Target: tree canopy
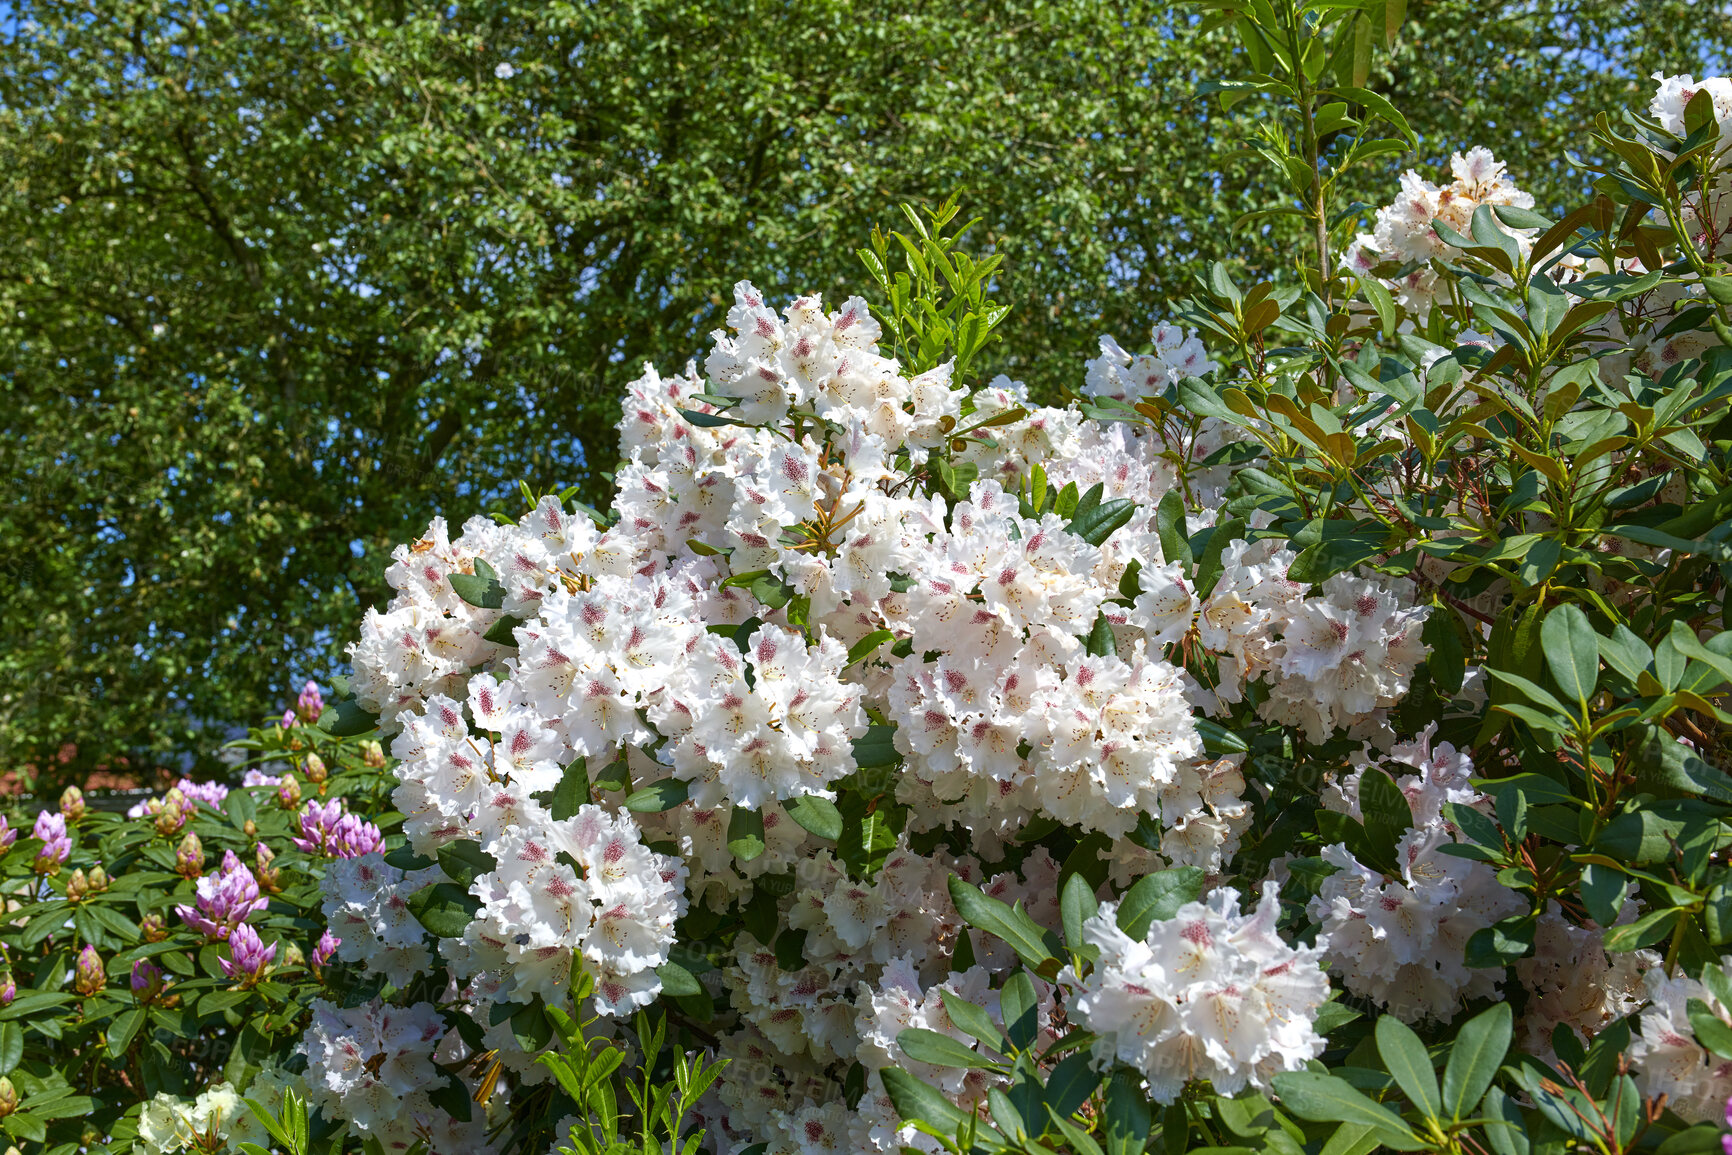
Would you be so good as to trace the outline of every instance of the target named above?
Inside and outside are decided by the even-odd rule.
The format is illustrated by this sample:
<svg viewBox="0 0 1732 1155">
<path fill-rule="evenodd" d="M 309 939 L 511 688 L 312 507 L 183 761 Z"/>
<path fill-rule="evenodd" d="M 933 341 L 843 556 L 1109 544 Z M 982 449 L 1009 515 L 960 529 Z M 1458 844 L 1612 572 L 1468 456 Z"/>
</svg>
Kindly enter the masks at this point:
<svg viewBox="0 0 1732 1155">
<path fill-rule="evenodd" d="M 1011 373 L 1049 399 L 1081 377 L 1076 353 L 1101 332 L 1140 342 L 1159 302 L 1224 253 L 1254 247 L 1268 256 L 1246 276 L 1286 276 L 1292 240 L 1277 222 L 1260 248 L 1233 236 L 1235 220 L 1282 201 L 1261 161 L 1239 149 L 1249 114 L 1196 96 L 1236 46 L 1229 33 L 1195 36 L 1195 11 L 1151 0 L 877 5 L 869 19 L 847 3 L 459 0 L 451 5 L 28 0 L 16 5 L 0 59 L 0 153 L 9 195 L 0 201 L 0 390 L 1 539 L 0 758 L 66 773 L 208 749 L 208 732 L 277 709 L 292 682 L 338 669 L 355 617 L 378 597 L 389 543 L 414 537 L 436 511 L 514 508 L 517 482 L 606 493 L 616 395 L 646 359 L 678 369 L 721 321 L 732 278 L 745 274 L 770 293 L 863 291 L 855 248 L 904 201 L 933 202 L 956 190 L 1003 267 L 994 295 L 1014 308 L 980 370 Z M 1698 70 L 1724 59 L 1732 24 L 1722 6 L 1630 0 L 1419 2 L 1370 82 L 1407 112 L 1422 148 L 1365 177 L 1362 201 L 1382 204 L 1400 167 L 1439 168 L 1453 149 L 1489 143 L 1543 207 L 1572 200 L 1586 181 L 1553 158 L 1593 112 L 1627 103 L 1653 69 Z"/>
</svg>

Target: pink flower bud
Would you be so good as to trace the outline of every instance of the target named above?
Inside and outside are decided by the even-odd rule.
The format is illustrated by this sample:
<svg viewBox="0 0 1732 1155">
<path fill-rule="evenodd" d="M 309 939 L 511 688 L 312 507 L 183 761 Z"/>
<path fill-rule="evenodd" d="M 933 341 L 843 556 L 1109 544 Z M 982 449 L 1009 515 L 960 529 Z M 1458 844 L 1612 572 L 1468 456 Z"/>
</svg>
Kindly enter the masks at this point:
<svg viewBox="0 0 1732 1155">
<path fill-rule="evenodd" d="M 322 975 L 323 968 L 329 964 L 342 940 L 334 937 L 328 928 L 323 933 L 314 948 L 311 958 L 312 967 L 316 974 Z"/>
<path fill-rule="evenodd" d="M 323 711 L 324 701 L 319 687 L 314 681 L 308 680 L 302 689 L 297 699 L 296 712 L 309 723 L 315 722 Z"/>
<path fill-rule="evenodd" d="M 163 971 L 147 959 L 140 959 L 133 963 L 130 981 L 131 989 L 138 1002 L 147 1004 L 155 1000 L 162 992 L 164 985 Z"/>
<path fill-rule="evenodd" d="M 178 846 L 176 854 L 176 872 L 190 880 L 197 880 L 202 874 L 205 860 L 201 842 L 195 832 L 189 831 Z"/>
<path fill-rule="evenodd" d="M 290 810 L 297 808 L 301 800 L 301 791 L 298 779 L 291 773 L 286 773 L 276 791 L 277 800 L 280 808 Z"/>
<path fill-rule="evenodd" d="M 93 946 L 87 944 L 79 953 L 74 970 L 74 985 L 77 992 L 86 997 L 94 996 L 106 988 L 106 975 L 102 959 Z"/>
</svg>

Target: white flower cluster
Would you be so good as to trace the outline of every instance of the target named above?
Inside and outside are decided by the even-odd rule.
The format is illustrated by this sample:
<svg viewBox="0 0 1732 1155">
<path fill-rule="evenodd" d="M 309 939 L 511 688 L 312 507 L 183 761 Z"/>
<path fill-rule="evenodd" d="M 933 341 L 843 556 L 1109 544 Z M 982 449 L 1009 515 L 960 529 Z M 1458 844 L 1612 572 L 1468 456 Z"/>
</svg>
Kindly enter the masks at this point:
<svg viewBox="0 0 1732 1155">
<path fill-rule="evenodd" d="M 1704 984 L 1681 973 L 1668 977 L 1663 969 L 1656 966 L 1646 972 L 1645 985 L 1650 1004 L 1641 1014 L 1638 1033 L 1629 1046 L 1629 1056 L 1636 1070 L 1638 1086 L 1645 1096 L 1667 1095 L 1667 1106 L 1688 1122 L 1721 1122 L 1732 1099 L 1732 1060 L 1719 1059 L 1698 1042 L 1687 1009 L 1691 999 L 1700 999 L 1712 1014 L 1732 1027 L 1732 1009 L 1722 1004 Z M 1722 968 L 1732 967 L 1732 955 L 1721 960 Z"/>
<path fill-rule="evenodd" d="M 1399 197 L 1376 212 L 1372 234 L 1361 234 L 1342 256 L 1342 268 L 1361 278 L 1393 263 L 1401 271 L 1378 279 L 1409 313 L 1403 330 L 1425 332 L 1437 306 L 1451 303 L 1446 284 L 1429 265 L 1435 259 L 1456 259 L 1462 254 L 1434 230 L 1436 224 L 1469 236 L 1474 212 L 1480 205 L 1532 209 L 1534 199 L 1511 182 L 1504 164 L 1483 147 L 1451 155 L 1452 182 L 1439 187 L 1411 170 L 1401 176 Z M 1596 341 L 1601 379 L 1618 386 L 1631 371 L 1658 376 L 1675 363 L 1700 356 L 1720 341 L 1707 327 L 1697 324 L 1678 329 L 1670 324 L 1687 302 L 1703 298 L 1702 287 L 1687 280 L 1668 282 L 1625 303 L 1620 310 L 1590 324 L 1583 331 Z M 1683 198 L 1682 222 L 1698 249 L 1717 258 L 1732 255 L 1732 83 L 1732 78 L 1657 74 L 1648 113 L 1666 132 L 1686 138 L 1686 107 L 1699 93 L 1707 93 L 1719 126 L 1719 141 L 1708 161 L 1712 172 L 1704 190 L 1690 189 Z M 1606 272 L 1642 273 L 1648 271 L 1639 258 L 1625 257 L 1611 270 L 1601 258 L 1552 253 L 1547 275 L 1559 283 Z M 1496 231 L 1513 240 L 1523 260 L 1528 259 L 1537 231 L 1504 225 L 1494 217 Z M 1449 334 L 1453 346 L 1476 344 L 1496 348 L 1502 340 L 1464 329 Z M 1667 225 L 1656 208 L 1657 222 Z"/>
<path fill-rule="evenodd" d="M 144 1105 L 138 1116 L 138 1136 L 135 1148 L 149 1155 L 172 1155 L 179 1152 L 238 1151 L 244 1143 L 267 1145 L 271 1140 L 263 1125 L 250 1112 L 240 1091 L 226 1080 L 212 1085 L 190 1100 L 160 1091 Z M 279 1110 L 284 1091 L 291 1089 L 304 1094 L 305 1088 L 300 1078 L 269 1067 L 255 1075 L 244 1094 L 269 1110 Z"/>
<path fill-rule="evenodd" d="M 1515 186 L 1506 173 L 1506 166 L 1487 149 L 1478 147 L 1451 156 L 1452 182 L 1439 187 L 1410 169 L 1400 177 L 1400 195 L 1392 204 L 1376 212 L 1373 234 L 1360 234 L 1342 258 L 1343 267 L 1356 275 L 1366 274 L 1385 262 L 1395 262 L 1402 270 L 1385 284 L 1409 312 L 1417 316 L 1426 314 L 1444 286 L 1429 262 L 1451 256 L 1457 251 L 1433 230 L 1436 223 L 1468 235 L 1475 210 L 1482 205 L 1532 209 L 1533 197 Z M 1513 239 L 1525 258 L 1534 238 L 1533 231 L 1512 228 L 1494 220 L 1499 231 Z"/>
<path fill-rule="evenodd" d="M 1201 340 L 1177 326 L 1159 323 L 1152 329 L 1153 351 L 1145 354 L 1130 354 L 1108 335 L 1100 338 L 1100 357 L 1086 362 L 1084 392 L 1088 396 L 1133 402 L 1160 394 L 1169 386 L 1186 377 L 1200 377 L 1219 368 L 1209 357 Z"/>
<path fill-rule="evenodd" d="M 1093 1047 L 1101 1063 L 1124 1062 L 1138 1069 L 1146 1079 L 1151 1099 L 1171 1104 L 1191 1079 L 1208 1079 L 1219 1093 L 1232 1096 L 1249 1085 L 1267 1089 L 1271 1075 L 1300 1068 L 1323 1052 L 1326 1042 L 1313 1028 L 1317 1011 L 1330 995 L 1329 981 L 1319 962 L 1324 953 L 1325 940 L 1310 948 L 1288 946 L 1274 930 L 1280 911 L 1277 883 L 1265 882 L 1257 912 L 1241 915 L 1237 891 L 1217 889 L 1203 902 L 1187 903 L 1169 919 L 1154 921 L 1141 941 L 1128 936 L 1117 923 L 1117 903 L 1104 903 L 1084 925 L 1084 940 L 1101 951 L 1089 975 L 1080 978 L 1069 966 L 1058 977 L 1059 984 L 1076 988 L 1067 1010 L 1074 1021 L 1099 1036 Z"/>
<path fill-rule="evenodd" d="M 1017 958 L 999 939 L 966 930 L 947 893 L 950 875 L 981 883 L 987 895 L 1024 906 L 1041 925 L 1057 928 L 1058 864 L 1042 849 L 1029 854 L 1019 870 L 981 880 L 978 863 L 941 854 L 925 857 L 898 846 L 871 881 L 852 879 L 824 852 L 801 865 L 798 888 L 782 900 L 779 923 L 802 937 L 801 966 L 783 970 L 775 949 L 742 932 L 735 945 L 735 966 L 722 971 L 719 984 L 742 1019 L 742 1028 L 722 1038 L 721 1053 L 731 1060 L 705 1109 L 706 1122 L 726 1150 L 734 1153 L 758 1141 L 784 1152 L 891 1151 L 928 1141 L 897 1118 L 878 1073 L 891 1066 L 915 1072 L 962 1105 L 975 1105 L 1004 1080 L 987 1072 L 939 1068 L 909 1059 L 896 1040 L 901 1031 L 916 1026 L 945 1033 L 968 1046 L 973 1044 L 948 1018 L 942 991 L 972 1002 L 1003 1026 L 990 980 L 1015 968 Z M 843 1073 L 856 1060 L 867 1072 L 865 1094 L 849 1111 Z M 1054 989 L 1039 982 L 1037 1016 L 1043 1030 L 1051 1022 Z M 953 972 L 959 934 L 968 933 L 976 965 Z"/>
<path fill-rule="evenodd" d="M 446 1036 L 448 1027 L 435 1006 L 421 1002 L 405 1008 L 385 1005 L 375 1001 L 347 1009 L 323 1000 L 312 1001 L 312 1022 L 303 1038 L 308 1060 L 307 1080 L 311 1107 L 322 1108 L 326 1118 L 341 1119 L 385 1150 L 406 1150 L 420 1139 L 433 1151 L 491 1152 L 483 1119 L 461 1124 L 431 1102 L 430 1093 L 447 1079 L 432 1058 L 435 1046 Z"/>
<path fill-rule="evenodd" d="M 1361 818 L 1359 793 L 1364 774 L 1373 769 L 1388 771 L 1408 801 L 1414 824 L 1399 838 L 1395 849 L 1400 875 L 1393 879 L 1357 860 L 1343 843 L 1326 847 L 1322 858 L 1339 870 L 1325 879 L 1308 909 L 1328 940 L 1326 956 L 1350 993 L 1367 997 L 1409 1023 L 1431 1016 L 1448 1022 L 1466 1000 L 1495 996 L 1502 971 L 1467 967 L 1463 958 L 1473 933 L 1523 909 L 1517 895 L 1501 884 L 1488 864 L 1443 853 L 1441 847 L 1456 840 L 1442 810 L 1445 803 L 1476 805 L 1485 799 L 1470 784 L 1472 761 L 1448 742 L 1431 745 L 1432 726 L 1415 741 L 1394 746 L 1386 762 L 1370 761 L 1343 782 L 1325 802 L 1357 819 Z"/>
<path fill-rule="evenodd" d="M 675 920 L 685 911 L 684 868 L 679 860 L 647 850 L 629 817 L 611 815 L 595 805 L 584 805 L 572 819 L 516 827 L 489 846 L 499 865 L 476 879 L 471 889 L 482 899 L 482 909 L 460 940 L 444 940 L 442 949 L 459 979 L 497 975 L 490 988 L 494 1001 L 526 1002 L 534 994 L 555 1005 L 568 991 L 575 950 L 596 981 L 595 1009 L 614 1016 L 651 1002 L 661 987 L 654 970 L 669 959 Z"/>
<path fill-rule="evenodd" d="M 336 957 L 346 962 L 357 962 L 383 975 L 396 986 L 406 986 L 414 976 L 429 969 L 433 960 L 422 926 L 409 910 L 409 896 L 444 877 L 437 868 L 405 872 L 387 864 L 379 852 L 354 858 L 333 860 L 327 867 L 322 884 L 322 911 L 332 932 L 340 939 Z"/>
<path fill-rule="evenodd" d="M 1515 964 L 1516 974 L 1530 994 L 1521 1018 L 1523 1048 L 1533 1055 L 1551 1059 L 1553 1031 L 1559 1024 L 1567 1025 L 1584 1045 L 1607 1026 L 1637 1010 L 1646 1001 L 1645 974 L 1661 962 L 1654 951 L 1641 950 L 1610 954 L 1604 949 L 1604 932 L 1596 926 L 1576 926 L 1564 918 L 1555 902 L 1537 922 L 1534 953 Z M 1637 905 L 1627 902 L 1623 919 L 1634 919 Z"/>
<path fill-rule="evenodd" d="M 738 1148 L 779 1135 L 789 1150 L 893 1149 L 915 1133 L 899 1126 L 874 1075 L 857 1110 L 848 1112 L 840 1077 L 856 1059 L 873 1072 L 899 1058 L 886 1016 L 917 1005 L 930 1022 L 945 983 L 992 1001 L 985 980 L 1014 962 L 1003 943 L 975 933 L 967 940 L 977 968 L 951 975 L 963 931 L 944 880 L 980 875 L 975 859 L 910 852 L 908 840 L 962 825 L 981 860 L 999 861 L 1034 819 L 1109 836 L 1108 875 L 1119 887 L 1174 862 L 1222 872 L 1251 818 L 1240 756 L 1210 757 L 1194 720 L 1253 698 L 1264 715 L 1322 740 L 1338 732 L 1392 741 L 1386 718 L 1425 653 L 1409 588 L 1341 575 L 1313 594 L 1286 575 L 1295 555 L 1250 528 L 1232 534 L 1203 590 L 1198 561 L 1164 556 L 1156 507 L 1183 479 L 1189 535 L 1220 523 L 1228 467 L 1208 460 L 1240 432 L 1223 424 L 1169 445 L 1166 434 L 1030 404 L 1021 386 L 1002 378 L 969 396 L 943 367 L 910 379 L 875 349 L 879 328 L 856 298 L 832 312 L 804 297 L 777 315 L 744 283 L 704 368 L 666 379 L 648 367 L 623 401 L 616 519 L 605 529 L 546 497 L 515 526 L 472 518 L 453 539 L 442 521 L 393 556 L 391 605 L 368 616 L 352 654 L 356 695 L 395 735 L 399 808 L 414 853 L 474 861 L 466 889 L 477 908 L 461 935 L 438 940 L 460 1012 L 475 1017 L 496 1060 L 527 1081 L 541 1074 L 494 1009 L 566 997 L 575 959 L 597 979 L 593 1009 L 616 1015 L 653 1000 L 688 902 L 720 913 L 792 874 L 775 925 L 805 934 L 796 971 L 776 965 L 787 944 L 739 935 L 732 963 L 702 978 L 742 1019 L 722 1051 L 773 1056 L 758 1084 L 737 1064 L 717 1086 L 710 1120 Z M 441 867 L 401 872 L 375 854 L 329 864 L 327 912 L 344 954 L 400 984 L 430 959 L 408 899 L 444 877 Z M 849 874 L 795 818 L 808 803 L 887 769 L 855 757 L 872 726 L 894 729 L 875 749 L 900 764 L 879 789 L 903 839 L 869 882 Z M 1107 343 L 1088 388 L 1132 400 L 1211 367 L 1194 337 L 1162 329 L 1153 357 L 1135 358 Z M 1212 1059 L 1222 1078 L 1258 1079 L 1309 1051 L 1302 1013 L 1291 1028 Z M 1039 850 L 987 884 L 1056 929 L 1057 864 Z M 1084 534 L 1079 517 L 1103 506 L 1122 511 L 1113 532 Z M 321 1054 L 344 1054 L 344 1023 L 325 1017 Z M 1147 816 L 1162 830 L 1158 853 L 1128 839 Z M 363 1093 L 342 1078 L 324 1083 L 333 1097 Z M 736 827 L 750 831 L 751 854 L 734 850 Z M 967 477 L 945 496 L 932 479 Z"/>
</svg>

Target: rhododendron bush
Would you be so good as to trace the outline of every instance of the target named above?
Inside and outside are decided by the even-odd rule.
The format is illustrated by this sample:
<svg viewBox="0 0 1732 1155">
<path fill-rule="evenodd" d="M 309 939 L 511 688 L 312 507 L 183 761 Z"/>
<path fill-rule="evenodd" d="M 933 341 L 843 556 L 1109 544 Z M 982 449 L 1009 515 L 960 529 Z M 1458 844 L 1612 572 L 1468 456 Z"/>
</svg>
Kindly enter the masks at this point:
<svg viewBox="0 0 1732 1155">
<path fill-rule="evenodd" d="M 435 524 L 395 555 L 392 603 L 369 614 L 354 648 L 354 723 L 390 733 L 405 846 L 352 860 L 363 890 L 400 895 L 415 921 L 345 910 L 343 959 L 384 977 L 397 1003 L 321 1009 L 308 1035 L 308 1082 L 323 1112 L 390 1150 L 412 1143 L 411 1124 L 346 1055 L 382 1054 L 412 1070 L 392 1092 L 417 1095 L 446 1074 L 530 1105 L 497 1146 L 603 1150 L 572 1075 L 640 1011 L 683 1050 L 727 1060 L 681 1101 L 712 1151 L 1351 1149 L 1525 1150 L 1715 1145 L 1732 1079 L 1732 991 L 1718 964 L 1728 939 L 1723 698 L 1732 668 L 1725 618 L 1729 281 L 1720 280 L 1720 97 L 1732 82 L 1667 78 L 1646 117 L 1595 137 L 1616 158 L 1593 203 L 1554 222 L 1483 147 L 1453 156 L 1446 184 L 1411 171 L 1371 232 L 1332 250 L 1326 209 L 1308 284 L 1239 286 L 1223 267 L 1142 346 L 1103 338 L 1066 405 L 1037 405 L 1015 380 L 969 375 L 1002 310 L 985 295 L 994 261 L 968 255 L 946 209 L 861 252 L 878 298 L 775 300 L 744 282 L 706 358 L 671 376 L 647 366 L 622 403 L 616 502 L 603 513 L 542 496 L 521 516 Z M 422 1041 L 370 1041 L 392 1013 L 427 1025 Z M 1401 121 L 1358 88 L 1367 123 Z M 472 1019 L 478 1046 L 441 1026 L 452 1013 Z"/>
<path fill-rule="evenodd" d="M 392 757 L 392 812 L 359 817 L 334 801 L 296 811 L 327 927 L 312 969 L 340 975 L 307 1001 L 283 1068 L 314 1114 L 260 1112 L 284 1150 L 859 1152 L 1188 1150 L 1693 1151 L 1718 1147 L 1732 1092 L 1732 904 L 1726 579 L 1732 574 L 1732 331 L 1729 327 L 1732 80 L 1659 77 L 1649 108 L 1597 124 L 1593 201 L 1547 217 L 1483 146 L 1403 176 L 1394 202 L 1359 221 L 1330 202 L 1332 173 L 1412 145 L 1399 112 L 1363 87 L 1365 58 L 1396 12 L 1334 5 L 1209 11 L 1244 40 L 1252 79 L 1209 86 L 1224 99 L 1272 101 L 1260 139 L 1315 238 L 1286 284 L 1241 285 L 1218 264 L 1193 300 L 1162 303 L 1149 341 L 1103 339 L 1058 405 L 976 369 L 1005 310 L 989 297 L 996 258 L 971 254 L 949 204 L 861 251 L 870 297 L 777 299 L 744 281 L 706 356 L 671 375 L 647 365 L 621 402 L 616 499 L 606 512 L 527 492 L 522 514 L 436 522 L 393 556 L 391 601 L 361 623 L 348 692 L 322 723 L 336 735 L 379 732 Z M 226 863 L 183 908 L 189 930 L 230 943 L 218 963 L 237 991 L 265 991 L 273 947 L 253 929 L 254 876 Z M 49 855 L 64 833 L 46 814 L 31 852 Z"/>
<path fill-rule="evenodd" d="M 1616 159 L 1593 203 L 1556 221 L 1541 215 L 1487 149 L 1455 154 L 1445 184 L 1411 171 L 1369 234 L 1335 245 L 1325 201 L 1306 283 L 1241 287 L 1218 265 L 1197 300 L 1174 304 L 1146 347 L 1104 337 L 1066 405 L 1038 405 L 1014 379 L 970 376 L 1002 310 L 986 296 L 994 261 L 968 254 L 946 208 L 861 252 L 878 299 L 776 301 L 746 282 L 705 358 L 671 377 L 648 365 L 622 402 L 615 505 L 602 513 L 541 496 L 520 516 L 435 524 L 395 555 L 391 604 L 368 615 L 353 649 L 355 723 L 391 733 L 404 847 L 354 861 L 420 921 L 346 922 L 345 957 L 401 989 L 441 975 L 397 1011 L 430 1024 L 424 1048 L 476 1089 L 511 1083 L 534 1119 L 571 1115 L 534 1142 L 600 1151 L 568 1073 L 643 1010 L 685 1049 L 727 1061 L 688 1106 L 713 1151 L 1352 1149 L 1525 1150 L 1715 1145 L 1732 1081 L 1732 988 L 1717 966 L 1728 939 L 1723 708 L 1732 650 L 1725 633 L 1728 282 L 1720 279 L 1720 82 L 1668 78 L 1645 117 L 1595 136 Z M 390 1149 L 411 1136 L 340 1052 L 367 1053 L 378 1005 L 322 1014 L 309 1035 L 308 1080 L 324 1112 Z M 1335 126 L 1404 128 L 1396 111 L 1347 85 L 1364 116 Z M 453 1009 L 488 1032 L 478 1048 L 436 1028 Z"/>
</svg>

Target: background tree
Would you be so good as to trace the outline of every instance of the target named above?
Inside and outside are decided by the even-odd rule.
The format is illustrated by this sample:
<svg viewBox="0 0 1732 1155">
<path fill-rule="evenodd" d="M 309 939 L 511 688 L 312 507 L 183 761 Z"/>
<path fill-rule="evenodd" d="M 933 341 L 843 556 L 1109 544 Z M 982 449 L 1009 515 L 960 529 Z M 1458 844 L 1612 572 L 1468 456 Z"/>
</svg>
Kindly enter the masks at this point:
<svg viewBox="0 0 1732 1155">
<path fill-rule="evenodd" d="M 0 765 L 78 774 L 102 763 L 189 755 L 207 728 L 258 718 L 299 678 L 341 666 L 338 640 L 379 593 L 387 543 L 414 537 L 435 509 L 495 509 L 524 481 L 606 492 L 613 398 L 646 358 L 673 369 L 698 352 L 742 272 L 769 291 L 840 293 L 865 284 L 852 252 L 900 200 L 933 201 L 956 189 L 1006 263 L 994 294 L 1015 306 L 984 375 L 1006 370 L 1049 398 L 1081 375 L 1076 352 L 1102 331 L 1135 341 L 1158 302 L 1231 247 L 1239 216 L 1281 202 L 1264 169 L 1233 151 L 1246 126 L 1193 94 L 1235 47 L 1229 37 L 1174 36 L 1195 13 L 1151 0 L 878 5 L 869 21 L 851 4 L 626 0 L 597 4 L 463 0 L 451 5 L 32 0 L 17 4 L 0 59 L 0 239 L 0 389 L 4 389 L 0 698 Z M 1414 3 L 1394 53 L 1381 56 L 1371 82 L 1407 110 L 1423 151 L 1364 175 L 1363 201 L 1380 204 L 1398 167 L 1437 168 L 1452 149 L 1493 141 L 1543 208 L 1570 200 L 1584 182 L 1566 167 L 1535 168 L 1594 111 L 1625 102 L 1654 68 L 1712 70 L 1732 40 L 1726 9 L 1683 0 L 1444 4 Z M 1262 252 L 1292 249 L 1278 230 Z"/>
</svg>

